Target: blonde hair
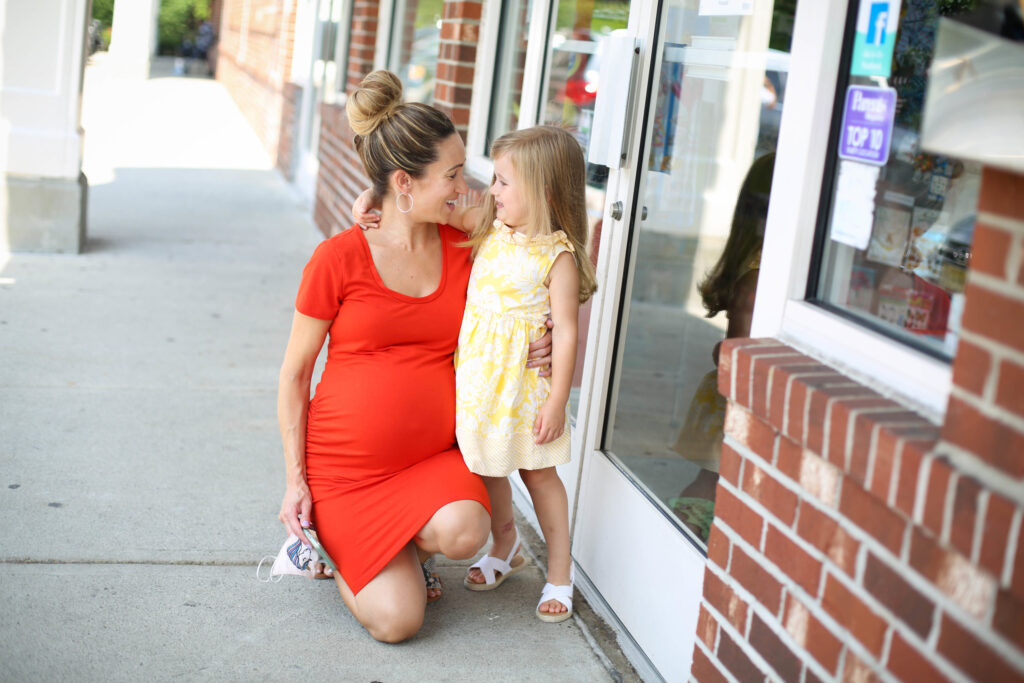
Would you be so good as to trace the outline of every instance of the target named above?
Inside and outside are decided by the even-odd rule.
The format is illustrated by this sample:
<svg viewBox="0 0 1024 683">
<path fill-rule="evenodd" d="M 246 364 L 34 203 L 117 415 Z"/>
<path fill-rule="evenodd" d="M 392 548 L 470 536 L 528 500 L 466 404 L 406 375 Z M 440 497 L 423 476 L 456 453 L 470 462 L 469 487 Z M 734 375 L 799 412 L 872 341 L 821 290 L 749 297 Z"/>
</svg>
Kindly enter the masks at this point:
<svg viewBox="0 0 1024 683">
<path fill-rule="evenodd" d="M 530 235 L 548 235 L 559 229 L 564 232 L 573 246 L 576 266 L 579 274 L 579 301 L 584 304 L 597 288 L 595 272 L 587 251 L 589 228 L 585 205 L 586 164 L 581 146 L 567 130 L 553 126 L 536 126 L 505 134 L 493 142 L 491 153 L 492 160 L 504 157 L 511 162 L 528 211 L 527 222 Z M 488 192 L 483 206 L 481 221 L 468 241 L 475 254 L 496 218 L 495 198 Z"/>
<path fill-rule="evenodd" d="M 456 132 L 454 125 L 444 113 L 424 103 L 402 103 L 402 83 L 396 74 L 385 70 L 377 70 L 367 75 L 356 90 L 349 95 L 346 104 L 346 113 L 354 134 L 354 145 L 361 158 L 365 171 L 372 184 L 374 200 L 379 203 L 387 193 L 389 177 L 396 170 L 403 170 L 416 179 L 423 176 L 426 167 L 438 159 L 438 145 Z"/>
</svg>

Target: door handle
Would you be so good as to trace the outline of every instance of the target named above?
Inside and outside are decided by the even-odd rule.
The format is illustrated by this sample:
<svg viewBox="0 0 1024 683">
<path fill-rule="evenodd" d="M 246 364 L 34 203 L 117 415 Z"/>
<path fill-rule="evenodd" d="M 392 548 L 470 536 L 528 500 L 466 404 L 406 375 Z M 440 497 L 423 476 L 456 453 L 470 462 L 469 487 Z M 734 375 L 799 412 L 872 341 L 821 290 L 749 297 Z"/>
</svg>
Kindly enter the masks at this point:
<svg viewBox="0 0 1024 683">
<path fill-rule="evenodd" d="M 615 220 L 621 220 L 623 213 L 623 201 L 617 201 L 612 204 L 611 211 L 611 217 Z"/>
<path fill-rule="evenodd" d="M 616 169 L 621 167 L 626 158 L 626 147 L 636 84 L 640 49 L 638 39 L 628 33 L 626 29 L 616 29 L 598 45 L 600 66 L 592 127 L 587 157 L 589 162 Z"/>
</svg>

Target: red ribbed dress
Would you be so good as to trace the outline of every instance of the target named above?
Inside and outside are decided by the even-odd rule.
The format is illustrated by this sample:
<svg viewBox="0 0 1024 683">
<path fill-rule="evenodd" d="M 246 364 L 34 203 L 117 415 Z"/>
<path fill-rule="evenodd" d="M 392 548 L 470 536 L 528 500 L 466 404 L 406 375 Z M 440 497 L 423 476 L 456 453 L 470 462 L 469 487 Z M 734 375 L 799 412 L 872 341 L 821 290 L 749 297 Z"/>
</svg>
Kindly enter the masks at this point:
<svg viewBox="0 0 1024 683">
<path fill-rule="evenodd" d="M 320 243 L 304 269 L 295 308 L 307 316 L 330 321 L 327 363 L 308 410 L 306 453 L 307 480 L 313 499 L 313 516 L 319 537 L 351 590 L 356 594 L 400 551 L 441 507 L 456 500 L 476 500 L 490 510 L 488 495 L 481 479 L 467 469 L 455 440 L 455 384 L 453 359 L 462 320 L 471 265 L 469 250 L 456 245 L 466 237 L 450 226 L 441 225 L 444 265 L 439 288 L 427 297 L 410 297 L 387 288 L 376 271 L 366 239 L 357 226 Z"/>
</svg>

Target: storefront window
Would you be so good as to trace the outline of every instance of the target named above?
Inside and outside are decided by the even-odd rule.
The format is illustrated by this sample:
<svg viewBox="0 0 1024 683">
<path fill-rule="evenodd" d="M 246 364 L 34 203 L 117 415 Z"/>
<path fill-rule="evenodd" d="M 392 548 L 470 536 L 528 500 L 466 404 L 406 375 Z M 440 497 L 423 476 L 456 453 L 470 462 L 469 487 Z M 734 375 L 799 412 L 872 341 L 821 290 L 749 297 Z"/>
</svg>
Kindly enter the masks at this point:
<svg viewBox="0 0 1024 683">
<path fill-rule="evenodd" d="M 640 214 L 636 223 L 631 259 L 632 279 L 614 395 L 614 415 L 603 448 L 612 453 L 698 544 L 706 542 L 713 517 L 726 402 L 717 390 L 718 349 L 723 338 L 749 336 L 780 121 L 785 101 L 795 0 L 747 3 L 713 3 L 702 0 L 667 0 L 662 7 L 659 71 L 654 82 L 653 108 L 648 115 Z"/>
<path fill-rule="evenodd" d="M 981 171 L 980 165 L 923 151 L 918 143 L 926 91 L 939 17 L 964 15 L 985 2 L 960 0 L 860 0 L 851 9 L 836 102 L 836 127 L 832 142 L 818 244 L 817 277 L 812 277 L 808 299 L 932 354 L 948 358 L 955 352 L 966 272 L 971 252 Z"/>
<path fill-rule="evenodd" d="M 439 51 L 443 4 L 443 0 L 395 0 L 393 16 L 389 68 L 400 76 L 403 84 L 405 101 L 430 102 L 433 96 L 436 69 Z"/>
<path fill-rule="evenodd" d="M 505 0 L 502 5 L 502 16 L 493 83 L 491 114 L 489 121 L 486 148 L 488 152 L 494 140 L 504 134 L 517 129 L 521 113 L 520 109 L 529 31 L 529 21 L 533 7 L 532 0 Z"/>
</svg>

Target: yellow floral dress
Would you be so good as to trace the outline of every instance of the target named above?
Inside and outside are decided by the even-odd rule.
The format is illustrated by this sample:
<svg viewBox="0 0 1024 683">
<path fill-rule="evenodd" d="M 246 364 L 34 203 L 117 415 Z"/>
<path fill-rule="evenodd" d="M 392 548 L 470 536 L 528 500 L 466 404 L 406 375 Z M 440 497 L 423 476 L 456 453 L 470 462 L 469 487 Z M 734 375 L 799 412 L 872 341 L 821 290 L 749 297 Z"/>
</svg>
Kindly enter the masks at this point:
<svg viewBox="0 0 1024 683">
<path fill-rule="evenodd" d="M 483 476 L 505 476 L 518 469 L 542 469 L 570 461 L 570 439 L 568 419 L 562 435 L 550 443 L 539 445 L 535 443 L 534 422 L 550 391 L 550 379 L 538 377 L 538 370 L 525 368 L 528 344 L 544 335 L 546 319 L 550 316 L 550 298 L 545 282 L 557 255 L 575 250 L 562 230 L 530 238 L 513 230 L 496 220 L 480 247 L 475 258 L 468 286 L 466 307 L 455 356 L 456 378 L 456 435 L 465 461 L 470 470 Z"/>
</svg>

